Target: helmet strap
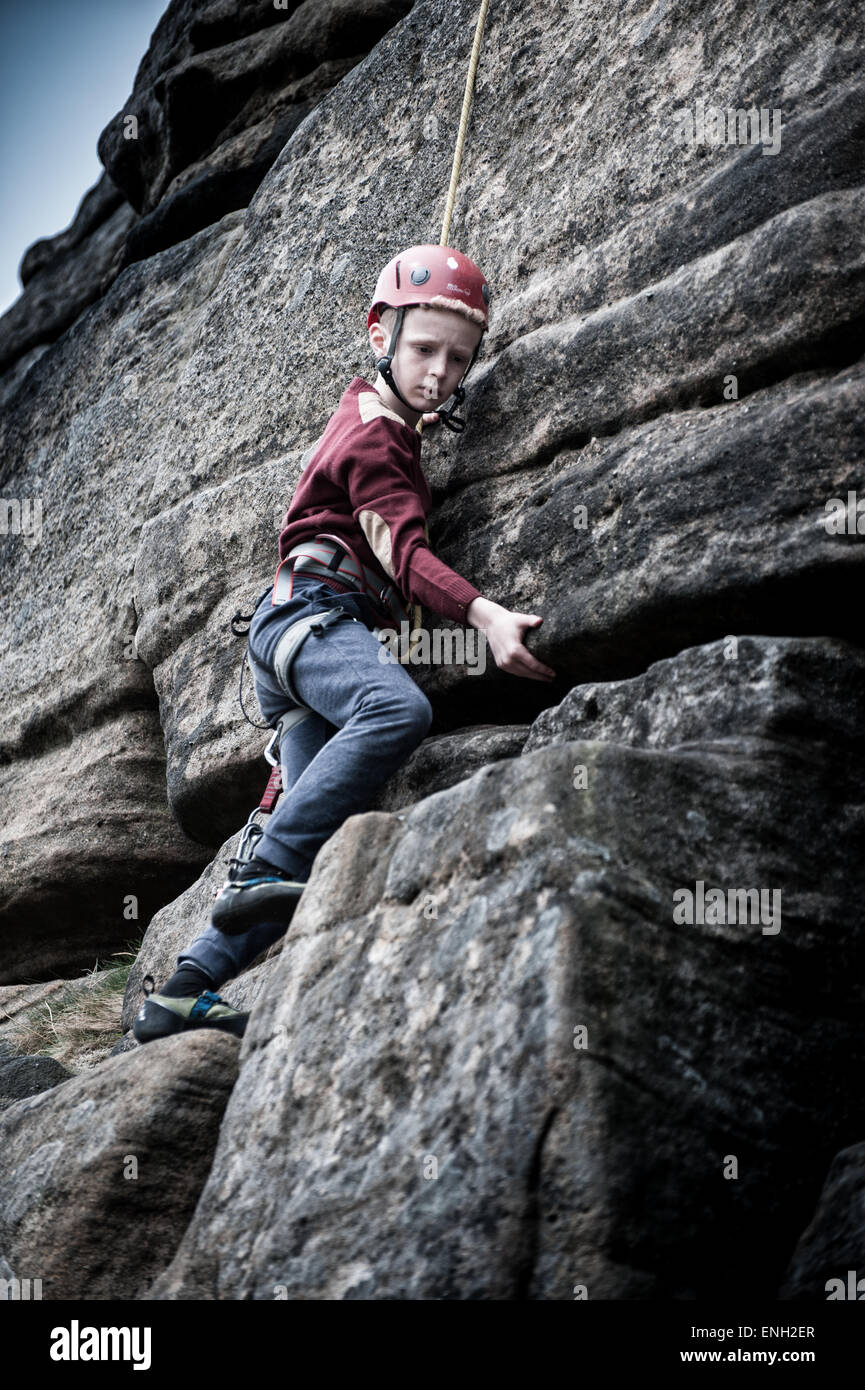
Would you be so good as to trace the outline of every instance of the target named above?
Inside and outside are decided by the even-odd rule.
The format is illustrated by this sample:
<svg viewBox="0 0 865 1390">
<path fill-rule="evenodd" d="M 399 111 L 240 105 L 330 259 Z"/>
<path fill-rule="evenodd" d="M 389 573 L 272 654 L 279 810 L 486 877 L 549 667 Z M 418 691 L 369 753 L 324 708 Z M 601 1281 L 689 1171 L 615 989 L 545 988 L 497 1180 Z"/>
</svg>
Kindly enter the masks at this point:
<svg viewBox="0 0 865 1390">
<path fill-rule="evenodd" d="M 410 409 L 415 409 L 404 398 L 398 388 L 392 372 L 392 361 L 396 351 L 399 335 L 404 319 L 406 305 L 396 309 L 396 321 L 388 347 L 386 355 L 376 361 L 376 369 L 399 400 Z"/>
<path fill-rule="evenodd" d="M 465 399 L 465 391 L 463 385 L 477 357 L 483 338 L 482 334 L 459 385 L 458 385 L 453 393 L 454 404 L 448 409 L 438 406 L 437 413 L 441 421 L 454 432 L 462 432 L 466 424 L 465 419 L 455 414 L 457 407 L 462 405 Z"/>
</svg>

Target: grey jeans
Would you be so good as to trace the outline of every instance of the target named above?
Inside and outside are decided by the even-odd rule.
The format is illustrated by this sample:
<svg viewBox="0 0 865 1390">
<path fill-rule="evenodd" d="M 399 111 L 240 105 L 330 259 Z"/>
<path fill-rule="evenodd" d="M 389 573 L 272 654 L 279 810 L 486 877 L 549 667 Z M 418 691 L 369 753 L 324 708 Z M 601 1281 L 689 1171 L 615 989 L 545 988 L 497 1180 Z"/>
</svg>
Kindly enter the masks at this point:
<svg viewBox="0 0 865 1390">
<path fill-rule="evenodd" d="M 274 667 L 274 654 L 286 629 L 306 616 L 339 608 L 340 620 L 306 637 L 291 665 L 291 685 L 310 713 L 281 739 L 280 754 L 284 791 L 252 852 L 304 883 L 308 879 L 318 850 L 350 815 L 364 811 L 374 791 L 397 770 L 428 733 L 432 717 L 431 704 L 402 665 L 380 660 L 381 645 L 372 632 L 376 617 L 364 595 L 338 593 L 311 576 L 296 577 L 291 599 L 274 608 L 270 588 L 260 597 L 249 628 L 249 656 L 258 701 L 266 721 L 274 727 L 282 714 L 298 706 L 285 692 Z M 227 937 L 210 925 L 176 961 L 196 963 L 218 986 L 236 975 L 286 930 L 285 924 L 264 921 L 239 936 Z"/>
</svg>

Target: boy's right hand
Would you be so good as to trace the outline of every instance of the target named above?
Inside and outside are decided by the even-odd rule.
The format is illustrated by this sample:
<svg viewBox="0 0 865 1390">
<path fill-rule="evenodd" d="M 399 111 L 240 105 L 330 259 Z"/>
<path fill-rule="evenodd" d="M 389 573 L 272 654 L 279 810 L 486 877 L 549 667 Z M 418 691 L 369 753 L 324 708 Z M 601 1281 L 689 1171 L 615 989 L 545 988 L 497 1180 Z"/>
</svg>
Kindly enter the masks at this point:
<svg viewBox="0 0 865 1390">
<path fill-rule="evenodd" d="M 497 666 L 507 673 L 535 680 L 551 681 L 555 679 L 555 672 L 531 654 L 523 643 L 523 635 L 529 628 L 536 627 L 543 622 L 542 616 L 510 611 L 481 597 L 473 600 L 466 612 L 467 621 L 485 634 Z"/>
</svg>

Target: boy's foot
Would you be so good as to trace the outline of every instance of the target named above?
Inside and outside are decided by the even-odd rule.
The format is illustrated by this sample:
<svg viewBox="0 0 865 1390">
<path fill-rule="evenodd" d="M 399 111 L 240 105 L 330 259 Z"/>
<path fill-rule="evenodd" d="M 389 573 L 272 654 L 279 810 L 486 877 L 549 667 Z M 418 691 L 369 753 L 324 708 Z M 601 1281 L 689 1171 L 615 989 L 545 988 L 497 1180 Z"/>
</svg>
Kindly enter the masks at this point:
<svg viewBox="0 0 865 1390">
<path fill-rule="evenodd" d="M 226 935 L 238 935 L 265 921 L 290 922 L 306 884 L 292 880 L 289 874 L 268 863 L 253 856 L 250 860 L 232 860 L 227 880 L 219 894 L 212 910 L 211 919 L 214 928 Z"/>
<path fill-rule="evenodd" d="M 132 1030 L 137 1042 L 142 1043 L 192 1029 L 205 1028 L 227 1032 L 243 1038 L 250 1014 L 237 1011 L 213 991 L 205 990 L 195 996 L 177 997 L 154 993 L 148 994 L 133 1022 Z"/>
</svg>

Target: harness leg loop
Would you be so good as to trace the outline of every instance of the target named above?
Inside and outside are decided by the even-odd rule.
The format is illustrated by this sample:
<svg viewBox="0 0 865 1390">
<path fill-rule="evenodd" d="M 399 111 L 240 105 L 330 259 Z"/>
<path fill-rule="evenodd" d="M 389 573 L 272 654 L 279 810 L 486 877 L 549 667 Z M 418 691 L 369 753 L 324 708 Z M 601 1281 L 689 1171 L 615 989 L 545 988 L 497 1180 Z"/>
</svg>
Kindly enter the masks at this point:
<svg viewBox="0 0 865 1390">
<path fill-rule="evenodd" d="M 302 644 L 311 632 L 320 637 L 326 629 L 342 619 L 350 616 L 342 607 L 335 607 L 322 614 L 316 614 L 300 620 L 289 627 L 282 636 L 277 644 L 273 659 L 274 672 L 281 689 L 301 709 L 307 708 L 299 697 L 291 681 L 291 669 Z"/>
</svg>

